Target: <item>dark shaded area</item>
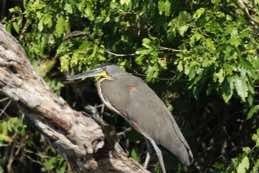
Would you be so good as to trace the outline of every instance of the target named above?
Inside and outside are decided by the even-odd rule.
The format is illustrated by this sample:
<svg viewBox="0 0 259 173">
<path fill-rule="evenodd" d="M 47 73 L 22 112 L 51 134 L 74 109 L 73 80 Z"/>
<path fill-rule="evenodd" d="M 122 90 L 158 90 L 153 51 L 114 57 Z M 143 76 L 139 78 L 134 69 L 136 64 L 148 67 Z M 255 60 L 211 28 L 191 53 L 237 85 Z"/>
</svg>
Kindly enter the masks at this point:
<svg viewBox="0 0 259 173">
<path fill-rule="evenodd" d="M 0 3 L 0 20 L 4 18 L 5 17 L 10 17 L 9 9 L 13 7 L 18 6 L 22 7 L 23 0 L 1 0 Z"/>
</svg>

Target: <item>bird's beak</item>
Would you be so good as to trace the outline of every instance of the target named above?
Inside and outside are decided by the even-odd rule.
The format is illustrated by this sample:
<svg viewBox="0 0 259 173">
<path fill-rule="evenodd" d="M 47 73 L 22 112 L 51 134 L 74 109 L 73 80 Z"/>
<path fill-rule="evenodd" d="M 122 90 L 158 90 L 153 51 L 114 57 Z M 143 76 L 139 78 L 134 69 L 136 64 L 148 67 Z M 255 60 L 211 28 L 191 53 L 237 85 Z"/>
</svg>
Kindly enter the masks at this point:
<svg viewBox="0 0 259 173">
<path fill-rule="evenodd" d="M 106 76 L 106 74 L 105 70 L 101 68 L 99 68 L 92 70 L 88 71 L 72 76 L 67 77 L 67 80 L 73 81 L 71 80 L 77 80 L 81 79 L 84 80 L 85 78 L 94 77 Z"/>
</svg>

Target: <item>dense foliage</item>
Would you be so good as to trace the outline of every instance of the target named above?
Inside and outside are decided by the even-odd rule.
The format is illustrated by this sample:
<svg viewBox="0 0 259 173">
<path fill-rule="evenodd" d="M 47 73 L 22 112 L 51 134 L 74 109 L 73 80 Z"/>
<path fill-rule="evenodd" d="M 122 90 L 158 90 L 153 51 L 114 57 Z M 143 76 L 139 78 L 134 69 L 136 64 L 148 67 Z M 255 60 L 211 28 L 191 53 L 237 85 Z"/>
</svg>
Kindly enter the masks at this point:
<svg viewBox="0 0 259 173">
<path fill-rule="evenodd" d="M 244 0 L 235 1 L 231 0 L 154 0 L 150 1 L 132 0 L 24 0 L 23 4 L 10 8 L 3 21 L 7 30 L 17 37 L 25 49 L 36 70 L 49 84 L 57 94 L 61 94 L 71 105 L 75 105 L 78 109 L 86 104 L 99 104 L 95 91 L 91 84 L 82 86 L 76 86 L 62 82 L 67 73 L 75 73 L 93 68 L 104 63 L 116 63 L 130 72 L 145 79 L 149 84 L 163 99 L 174 114 L 193 150 L 196 162 L 189 168 L 184 167 L 172 158 L 165 164 L 176 172 L 187 172 L 254 173 L 259 172 L 259 139 L 258 118 L 259 104 L 258 95 L 259 63 L 258 50 L 259 44 L 257 15 L 259 14 L 259 0 L 248 1 Z M 0 125 L 0 152 L 2 169 L 16 169 L 23 163 L 28 172 L 33 166 L 44 172 L 68 172 L 67 167 L 64 161 L 59 157 L 54 156 L 53 152 L 40 139 L 39 134 L 31 134 L 33 127 L 28 128 L 22 123 L 22 119 L 3 116 Z M 136 160 L 142 162 L 144 154 L 143 145 L 133 141 L 144 141 L 134 132 L 130 132 L 125 139 L 130 141 L 125 146 Z M 20 149 L 15 146 L 21 141 L 26 141 L 22 147 L 25 153 L 21 154 L 21 159 L 15 159 L 15 164 L 11 164 L 11 168 L 6 166 L 10 157 L 4 153 Z M 111 116 L 108 121 L 121 129 L 126 126 L 117 116 Z M 75 88 L 82 90 L 87 94 L 84 98 L 77 94 Z M 0 102 L 4 111 L 7 100 Z M 41 143 L 43 149 L 39 149 L 36 143 Z M 151 169 L 158 171 L 157 167 L 150 165 Z M 153 161 L 153 165 L 157 165 L 157 161 Z"/>
</svg>

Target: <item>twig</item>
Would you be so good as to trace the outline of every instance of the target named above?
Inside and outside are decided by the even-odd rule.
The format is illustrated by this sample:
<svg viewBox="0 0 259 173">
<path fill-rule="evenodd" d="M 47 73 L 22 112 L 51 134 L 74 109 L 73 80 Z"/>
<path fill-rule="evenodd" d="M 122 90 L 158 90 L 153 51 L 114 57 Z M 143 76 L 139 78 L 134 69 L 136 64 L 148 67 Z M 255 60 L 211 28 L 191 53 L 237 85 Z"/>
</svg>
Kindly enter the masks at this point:
<svg viewBox="0 0 259 173">
<path fill-rule="evenodd" d="M 3 102 L 10 99 L 8 97 L 4 97 L 6 98 L 0 99 L 0 102 Z"/>
<path fill-rule="evenodd" d="M 162 77 L 158 77 L 158 80 L 165 81 L 174 81 L 176 78 L 176 76 L 174 76 L 170 78 Z M 147 75 L 139 73 L 135 71 L 132 73 L 136 75 L 137 76 L 144 77 L 148 76 Z"/>
<path fill-rule="evenodd" d="M 17 137 L 17 133 L 15 133 L 12 138 L 13 140 L 11 146 L 11 150 L 8 157 L 9 158 L 7 164 L 6 168 L 8 173 L 12 173 L 13 172 L 12 169 L 12 165 L 14 161 L 15 157 L 14 155 L 15 151 L 15 149 L 16 145 L 14 144 L 16 144 L 15 141 Z"/>
<path fill-rule="evenodd" d="M 36 160 L 37 159 L 34 159 L 28 155 L 25 155 L 26 158 L 30 160 L 34 163 L 36 163 L 40 165 L 42 165 L 42 163 L 41 162 Z"/>
<path fill-rule="evenodd" d="M 125 136 L 127 132 L 129 132 L 133 130 L 131 127 L 130 127 L 126 128 L 126 129 L 122 131 L 117 133 L 117 136 Z"/>
<path fill-rule="evenodd" d="M 131 57 L 137 55 L 135 53 L 125 54 L 120 54 L 109 51 L 111 50 L 106 49 L 105 52 L 108 54 L 118 57 Z"/>
<path fill-rule="evenodd" d="M 118 57 L 131 57 L 136 56 L 136 53 L 122 54 L 111 52 L 111 51 L 107 49 L 104 51 L 108 54 Z M 172 48 L 164 47 L 165 46 L 160 46 L 159 49 L 160 51 L 164 51 L 177 52 L 183 52 L 183 50 L 176 49 Z"/>
<path fill-rule="evenodd" d="M 183 52 L 183 50 L 176 49 L 172 48 L 164 47 L 165 46 L 160 46 L 159 50 L 163 51 L 166 50 L 164 51 L 178 52 Z"/>
<path fill-rule="evenodd" d="M 89 34 L 87 32 L 79 31 L 74 31 L 72 32 L 71 32 L 65 35 L 63 39 L 65 41 L 74 37 L 85 36 Z"/>
<path fill-rule="evenodd" d="M 7 157 L 9 157 L 8 162 L 6 168 L 8 173 L 12 173 L 12 166 L 14 159 L 13 153 L 14 153 L 15 146 L 12 146 L 11 149 L 10 155 Z"/>
<path fill-rule="evenodd" d="M 7 108 L 8 108 L 12 101 L 10 99 L 8 102 L 2 110 L 0 114 L 1 117 L 2 115 L 3 114 L 4 114 Z"/>
</svg>

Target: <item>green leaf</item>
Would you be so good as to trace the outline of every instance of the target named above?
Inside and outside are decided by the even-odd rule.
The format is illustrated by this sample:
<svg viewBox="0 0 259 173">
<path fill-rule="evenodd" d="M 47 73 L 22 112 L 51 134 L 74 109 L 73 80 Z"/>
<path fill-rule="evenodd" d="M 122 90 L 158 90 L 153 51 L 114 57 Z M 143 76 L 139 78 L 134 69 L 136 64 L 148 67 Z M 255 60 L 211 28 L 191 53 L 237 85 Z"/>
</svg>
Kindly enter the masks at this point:
<svg viewBox="0 0 259 173">
<path fill-rule="evenodd" d="M 53 24 L 52 21 L 52 15 L 48 14 L 47 14 L 43 16 L 41 20 L 43 21 L 44 25 L 48 27 L 49 28 L 51 28 Z"/>
<path fill-rule="evenodd" d="M 38 75 L 42 76 L 40 77 L 45 77 L 47 74 L 48 73 L 52 70 L 56 62 L 56 59 L 54 58 L 52 59 L 48 59 L 44 61 L 41 61 L 34 66 L 34 68 Z"/>
<path fill-rule="evenodd" d="M 171 20 L 168 24 L 169 28 L 168 27 L 168 32 L 174 34 L 177 32 L 178 33 L 182 36 L 184 35 L 187 30 L 188 30 L 191 25 L 192 20 L 192 16 L 187 12 L 186 11 L 182 11 L 179 15 Z"/>
<path fill-rule="evenodd" d="M 245 101 L 248 96 L 248 87 L 245 79 L 238 76 L 235 76 L 234 78 L 234 82 L 235 90 L 236 90 L 238 95 L 240 96 L 241 100 L 245 102 Z"/>
<path fill-rule="evenodd" d="M 170 16 L 171 10 L 171 2 L 168 0 L 159 0 L 158 3 L 159 14 L 161 15 L 164 14 L 166 16 Z"/>
<path fill-rule="evenodd" d="M 72 14 L 73 13 L 73 9 L 71 5 L 71 4 L 66 3 L 64 9 L 68 14 Z"/>
<path fill-rule="evenodd" d="M 122 5 L 126 4 L 124 5 L 129 5 L 129 4 L 131 0 L 120 0 L 120 4 Z"/>
<path fill-rule="evenodd" d="M 252 107 L 249 111 L 247 115 L 247 119 L 249 120 L 250 119 L 257 113 L 258 113 L 259 109 L 259 105 L 256 105 Z"/>
<path fill-rule="evenodd" d="M 228 103 L 231 98 L 232 98 L 233 94 L 233 88 L 234 90 L 233 82 L 232 78 L 228 77 L 223 81 L 222 89 L 223 88 L 222 96 L 225 102 Z"/>
<path fill-rule="evenodd" d="M 193 16 L 194 19 L 196 20 L 200 18 L 205 12 L 205 8 L 200 8 L 197 10 L 196 11 Z"/>
<path fill-rule="evenodd" d="M 256 143 L 256 147 L 259 147 L 259 129 L 257 129 L 257 133 L 256 133 L 252 135 L 252 140 Z"/>
<path fill-rule="evenodd" d="M 43 31 L 44 25 L 43 27 L 43 22 L 45 21 L 41 20 L 40 20 L 38 24 L 38 29 L 40 32 Z"/>
<path fill-rule="evenodd" d="M 141 160 L 140 157 L 140 153 L 135 149 L 132 149 L 131 152 L 131 157 L 138 162 L 142 161 Z"/>
<path fill-rule="evenodd" d="M 0 166 L 0 173 L 4 173 L 4 168 L 3 170 L 2 166 Z"/>
<path fill-rule="evenodd" d="M 218 72 L 214 73 L 214 81 L 216 81 L 220 83 L 221 84 L 225 79 L 225 73 L 223 69 L 220 69 Z"/>
<path fill-rule="evenodd" d="M 64 20 L 66 19 L 62 16 L 59 16 L 57 19 L 55 30 L 55 34 L 59 37 L 68 32 L 69 30 L 69 24 L 67 20 Z"/>
<path fill-rule="evenodd" d="M 84 12 L 89 20 L 92 21 L 94 20 L 94 13 L 93 8 L 87 7 L 86 7 L 84 11 Z"/>
<path fill-rule="evenodd" d="M 189 26 L 188 25 L 184 25 L 179 27 L 178 26 L 178 31 L 181 36 L 184 36 L 185 32 L 188 30 Z"/>
<path fill-rule="evenodd" d="M 61 70 L 60 68 L 61 72 L 68 71 L 70 66 L 70 61 L 71 57 L 67 54 L 66 54 L 60 57 L 60 66 Z"/>
<path fill-rule="evenodd" d="M 221 0 L 211 0 L 212 3 L 216 5 L 217 5 L 222 2 L 221 1 Z"/>
<path fill-rule="evenodd" d="M 158 77 L 159 73 L 159 68 L 156 66 L 149 66 L 148 70 L 147 71 L 147 76 L 146 77 L 147 81 L 152 81 L 153 79 Z"/>
<path fill-rule="evenodd" d="M 250 166 L 249 159 L 246 155 L 241 161 L 236 170 L 237 170 L 237 173 L 247 173 L 247 169 L 248 170 Z"/>
<path fill-rule="evenodd" d="M 17 34 L 18 32 L 19 34 L 20 28 L 17 22 L 13 22 L 12 25 L 13 27 Z"/>
<path fill-rule="evenodd" d="M 246 154 L 249 154 L 251 151 L 252 150 L 248 147 L 244 147 L 243 149 L 242 147 L 242 151 Z"/>
<path fill-rule="evenodd" d="M 49 171 L 54 169 L 55 167 L 55 163 L 57 162 L 56 157 L 53 157 L 49 159 L 44 162 L 44 168 Z"/>
<path fill-rule="evenodd" d="M 148 38 L 144 38 L 142 41 L 142 45 L 146 48 L 151 48 L 151 40 Z"/>
<path fill-rule="evenodd" d="M 258 158 L 255 162 L 254 167 L 253 165 L 252 172 L 250 173 L 258 173 L 259 171 L 259 160 Z"/>
<path fill-rule="evenodd" d="M 191 36 L 190 41 L 190 43 L 193 47 L 195 43 L 200 40 L 204 39 L 204 36 L 198 32 L 196 32 Z"/>
</svg>

